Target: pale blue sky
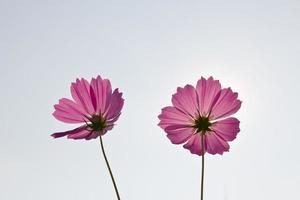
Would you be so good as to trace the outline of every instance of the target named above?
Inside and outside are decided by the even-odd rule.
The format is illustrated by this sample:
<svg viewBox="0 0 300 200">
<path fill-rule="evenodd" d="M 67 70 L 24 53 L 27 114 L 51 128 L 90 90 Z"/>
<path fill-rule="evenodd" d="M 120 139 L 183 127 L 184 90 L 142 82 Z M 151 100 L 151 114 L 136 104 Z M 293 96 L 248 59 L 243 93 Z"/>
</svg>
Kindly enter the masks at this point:
<svg viewBox="0 0 300 200">
<path fill-rule="evenodd" d="M 118 184 L 122 200 L 199 200 L 201 159 L 179 146 L 171 144 L 157 124 L 161 108 L 171 104 L 171 95 L 176 91 L 176 87 L 195 83 L 202 76 L 207 77 L 211 75 L 220 80 L 224 87 L 231 87 L 238 92 L 243 103 L 242 108 L 236 115 L 241 120 L 241 131 L 235 141 L 231 142 L 230 152 L 220 156 L 206 156 L 205 189 L 205 200 L 266 200 L 299 199 L 300 171 L 298 116 L 300 112 L 299 78 L 300 26 L 300 2 L 296 0 L 262 0 L 242 1 L 238 0 L 184 1 L 171 0 L 131 1 L 32 1 L 0 0 L 0 88 L 1 92 L 0 107 L 2 114 L 0 118 L 2 128 L 0 144 L 0 200 L 51 200 L 55 199 L 90 200 L 98 199 L 113 200 L 115 195 L 100 149 L 99 141 L 76 141 L 64 139 L 52 140 L 50 133 L 71 129 L 76 126 L 61 123 L 52 118 L 53 106 L 61 97 L 70 97 L 69 84 L 78 77 L 90 78 L 99 75 L 111 79 L 113 87 L 117 87 L 124 93 L 125 103 L 121 117 L 116 126 L 104 138 L 104 144 Z"/>
</svg>

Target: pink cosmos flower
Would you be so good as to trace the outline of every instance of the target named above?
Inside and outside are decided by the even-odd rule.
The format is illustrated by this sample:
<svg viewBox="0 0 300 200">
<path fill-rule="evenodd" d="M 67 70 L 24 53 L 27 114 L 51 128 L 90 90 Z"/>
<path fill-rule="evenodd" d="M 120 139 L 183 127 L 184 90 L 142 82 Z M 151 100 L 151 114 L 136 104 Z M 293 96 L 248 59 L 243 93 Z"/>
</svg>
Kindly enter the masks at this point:
<svg viewBox="0 0 300 200">
<path fill-rule="evenodd" d="M 96 79 L 92 78 L 91 83 L 84 79 L 77 79 L 76 82 L 71 84 L 71 94 L 73 99 L 64 98 L 60 99 L 58 104 L 54 105 L 55 110 L 53 114 L 54 117 L 59 120 L 66 123 L 81 123 L 82 125 L 75 129 L 63 132 L 58 132 L 50 135 L 55 138 L 66 136 L 71 139 L 84 139 L 88 140 L 97 138 L 100 135 L 104 135 L 107 131 L 112 129 L 115 123 L 119 117 L 124 103 L 124 100 L 121 93 L 116 88 L 113 92 L 111 86 L 109 79 L 102 79 L 99 75 Z"/>
<path fill-rule="evenodd" d="M 183 147 L 190 150 L 191 153 L 196 154 L 200 156 L 205 154 L 206 152 L 212 154 L 222 154 L 230 149 L 228 142 L 234 140 L 239 130 L 239 120 L 230 116 L 237 112 L 241 105 L 241 101 L 237 99 L 238 97 L 238 93 L 232 91 L 231 88 L 222 88 L 218 80 L 214 80 L 211 76 L 208 80 L 202 77 L 197 83 L 196 88 L 191 85 L 186 85 L 184 88 L 178 87 L 176 92 L 172 97 L 172 102 L 173 106 L 169 106 L 162 109 L 162 113 L 158 116 L 160 120 L 159 125 L 166 132 L 169 139 L 173 144 L 184 144 Z"/>
</svg>

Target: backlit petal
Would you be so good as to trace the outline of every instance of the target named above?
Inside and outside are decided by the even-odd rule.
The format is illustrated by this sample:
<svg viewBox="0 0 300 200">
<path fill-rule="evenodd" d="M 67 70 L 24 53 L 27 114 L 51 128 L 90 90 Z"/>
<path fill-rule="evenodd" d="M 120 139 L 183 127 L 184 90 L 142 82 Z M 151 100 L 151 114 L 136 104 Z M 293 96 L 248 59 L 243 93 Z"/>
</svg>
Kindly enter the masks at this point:
<svg viewBox="0 0 300 200">
<path fill-rule="evenodd" d="M 106 109 L 106 113 L 104 113 L 104 115 L 107 119 L 108 120 L 112 119 L 120 115 L 121 110 L 124 104 L 124 99 L 122 97 L 122 93 L 119 92 L 118 89 L 115 89 L 110 98 L 110 102 Z"/>
<path fill-rule="evenodd" d="M 222 138 L 227 141 L 231 141 L 235 139 L 237 134 L 240 130 L 239 127 L 239 123 L 240 123 L 238 119 L 234 118 L 229 118 L 215 122 L 212 126 L 213 131 L 214 130 L 216 134 Z"/>
<path fill-rule="evenodd" d="M 225 88 L 227 89 L 222 89 L 218 95 L 215 98 L 211 111 L 211 118 L 215 120 L 215 119 L 224 118 L 229 116 L 237 112 L 241 106 L 241 101 L 237 99 L 238 97 L 238 93 L 234 93 L 230 88 Z"/>
<path fill-rule="evenodd" d="M 81 123 L 85 121 L 86 120 L 85 116 L 87 113 L 77 104 L 71 100 L 64 98 L 63 98 L 59 100 L 59 104 L 54 105 L 55 110 L 53 114 L 54 117 L 59 120 L 68 123 Z"/>
<path fill-rule="evenodd" d="M 75 129 L 63 132 L 57 132 L 52 134 L 51 136 L 55 138 L 62 137 L 66 136 L 67 135 L 80 133 L 86 130 L 86 126 L 80 126 L 82 127 L 75 128 Z"/>
<path fill-rule="evenodd" d="M 89 83 L 84 79 L 80 79 L 82 80 L 77 79 L 76 82 L 71 84 L 71 92 L 72 96 L 76 103 L 82 107 L 85 111 L 91 115 L 94 114 L 95 111 L 92 100 L 91 99 L 90 92 L 90 88 Z"/>
<path fill-rule="evenodd" d="M 189 138 L 188 142 L 184 145 L 182 146 L 185 148 L 189 150 L 192 154 L 196 154 L 200 156 L 203 154 L 203 150 L 201 141 L 201 137 L 200 134 L 194 134 L 193 136 Z M 204 138 L 205 140 L 205 135 Z"/>
<path fill-rule="evenodd" d="M 196 89 L 198 97 L 198 101 L 200 112 L 202 116 L 206 116 L 208 115 L 212 105 L 213 101 L 218 93 L 221 89 L 221 85 L 218 80 L 214 80 L 211 76 L 210 78 L 206 80 L 205 78 L 201 77 L 201 78 L 197 83 Z"/>
<path fill-rule="evenodd" d="M 187 85 L 183 88 L 178 87 L 177 89 L 177 93 L 175 93 L 172 97 L 172 102 L 173 106 L 185 113 L 193 117 L 197 116 L 198 114 L 198 109 L 197 96 L 195 88 L 191 85 Z"/>
<path fill-rule="evenodd" d="M 162 128 L 166 128 L 167 126 L 179 124 L 180 125 L 193 125 L 193 120 L 190 116 L 186 114 L 174 107 L 170 106 L 169 106 L 162 109 L 162 113 L 157 117 L 161 120 L 160 121 L 158 125 Z"/>
<path fill-rule="evenodd" d="M 181 125 L 171 125 L 173 126 L 168 126 L 165 130 L 167 134 L 167 136 L 173 144 L 181 144 L 187 141 L 195 132 L 195 130 L 193 128 Z"/>
<path fill-rule="evenodd" d="M 229 147 L 230 148 L 227 142 L 223 139 L 217 135 L 213 132 L 208 132 L 210 133 L 206 133 L 205 138 L 206 147 L 206 151 L 211 154 L 223 154 L 223 152 L 228 151 L 229 151 Z"/>
</svg>

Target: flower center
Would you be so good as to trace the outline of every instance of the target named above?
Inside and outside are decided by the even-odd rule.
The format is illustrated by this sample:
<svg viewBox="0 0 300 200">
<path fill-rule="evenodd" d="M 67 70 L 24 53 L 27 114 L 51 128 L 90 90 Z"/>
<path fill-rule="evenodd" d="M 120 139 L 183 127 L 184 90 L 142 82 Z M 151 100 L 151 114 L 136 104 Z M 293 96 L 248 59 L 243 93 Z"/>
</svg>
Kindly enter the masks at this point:
<svg viewBox="0 0 300 200">
<path fill-rule="evenodd" d="M 91 128 L 94 131 L 100 131 L 104 129 L 105 127 L 106 129 L 107 124 L 106 126 L 106 121 L 102 116 L 98 115 L 94 115 L 90 118 L 89 119 L 90 123 L 87 124 L 87 126 Z"/>
<path fill-rule="evenodd" d="M 197 132 L 201 132 L 205 133 L 207 131 L 211 131 L 211 129 L 209 128 L 211 125 L 210 121 L 209 123 L 209 118 L 207 117 L 202 117 L 200 116 L 199 118 L 195 120 L 194 125 L 193 127 L 197 129 Z"/>
</svg>

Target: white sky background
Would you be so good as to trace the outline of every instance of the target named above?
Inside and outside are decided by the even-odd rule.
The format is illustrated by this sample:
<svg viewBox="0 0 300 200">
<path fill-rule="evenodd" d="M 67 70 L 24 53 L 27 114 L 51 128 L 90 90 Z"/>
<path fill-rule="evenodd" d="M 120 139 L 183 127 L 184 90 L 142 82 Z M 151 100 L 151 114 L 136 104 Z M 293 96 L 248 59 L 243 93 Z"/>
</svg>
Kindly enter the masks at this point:
<svg viewBox="0 0 300 200">
<path fill-rule="evenodd" d="M 157 126 L 160 109 L 171 104 L 171 95 L 176 91 L 176 87 L 195 83 L 202 76 L 212 75 L 226 87 L 231 86 L 243 102 L 241 110 L 235 115 L 241 120 L 241 131 L 235 141 L 231 142 L 230 152 L 220 156 L 206 155 L 205 200 L 266 200 L 299 199 L 300 169 L 298 118 L 300 94 L 298 78 L 300 74 L 300 1 L 296 0 L 206 1 L 163 1 L 81 1 L 24 1 L 0 0 L 0 88 L 1 92 L 0 105 L 1 138 L 0 143 L 0 200 L 38 200 L 69 199 L 76 200 L 115 199 L 113 187 L 101 153 L 99 140 L 86 141 L 82 140 L 52 139 L 50 133 L 67 130 L 76 126 L 61 123 L 52 117 L 53 105 L 62 97 L 70 97 L 69 85 L 77 77 L 91 78 L 99 74 L 110 79 L 114 88 L 118 87 L 124 93 L 125 103 L 121 117 L 114 129 L 105 135 L 104 144 L 123 200 L 199 200 L 201 159 L 178 145 L 171 144 L 163 131 Z"/>
</svg>

